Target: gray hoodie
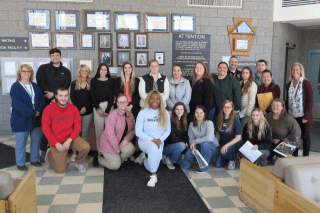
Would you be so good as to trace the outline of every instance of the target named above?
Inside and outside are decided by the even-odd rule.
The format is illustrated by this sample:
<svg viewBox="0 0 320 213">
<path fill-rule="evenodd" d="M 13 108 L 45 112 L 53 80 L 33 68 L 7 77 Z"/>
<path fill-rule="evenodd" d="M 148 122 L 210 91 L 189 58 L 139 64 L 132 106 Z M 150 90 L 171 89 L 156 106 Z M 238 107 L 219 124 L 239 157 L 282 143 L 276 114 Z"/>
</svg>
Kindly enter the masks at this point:
<svg viewBox="0 0 320 213">
<path fill-rule="evenodd" d="M 190 145 L 193 144 L 201 144 L 201 143 L 206 141 L 211 142 L 217 147 L 219 146 L 218 140 L 216 138 L 214 134 L 214 125 L 212 121 L 208 120 L 204 121 L 206 122 L 199 122 L 197 126 L 195 127 L 193 126 L 193 122 L 190 123 L 188 131 Z"/>
<path fill-rule="evenodd" d="M 175 86 L 173 78 L 172 77 L 169 81 L 169 97 L 166 102 L 167 102 L 167 109 L 168 111 L 172 111 L 174 104 L 178 102 L 183 102 L 189 114 L 190 110 L 189 104 L 191 99 L 191 97 L 192 89 L 190 85 L 189 81 L 182 77 L 178 85 L 176 86 Z"/>
</svg>

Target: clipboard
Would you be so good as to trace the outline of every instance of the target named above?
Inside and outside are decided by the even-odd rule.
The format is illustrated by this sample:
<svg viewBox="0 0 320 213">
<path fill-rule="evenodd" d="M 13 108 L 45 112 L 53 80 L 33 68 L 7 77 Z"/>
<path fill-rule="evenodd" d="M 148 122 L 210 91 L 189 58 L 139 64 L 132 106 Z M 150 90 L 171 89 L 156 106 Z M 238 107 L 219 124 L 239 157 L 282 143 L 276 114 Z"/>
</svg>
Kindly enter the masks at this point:
<svg viewBox="0 0 320 213">
<path fill-rule="evenodd" d="M 262 111 L 265 111 L 272 102 L 273 100 L 273 96 L 272 92 L 267 92 L 269 93 L 265 93 L 257 94 L 257 96 L 259 107 Z"/>
</svg>

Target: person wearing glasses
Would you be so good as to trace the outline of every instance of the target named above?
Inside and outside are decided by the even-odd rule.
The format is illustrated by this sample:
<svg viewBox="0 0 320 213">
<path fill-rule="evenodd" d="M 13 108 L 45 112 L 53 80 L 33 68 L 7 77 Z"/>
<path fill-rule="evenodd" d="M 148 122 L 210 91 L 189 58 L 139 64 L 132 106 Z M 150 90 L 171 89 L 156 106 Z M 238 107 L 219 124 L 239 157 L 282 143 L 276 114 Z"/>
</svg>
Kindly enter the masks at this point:
<svg viewBox="0 0 320 213">
<path fill-rule="evenodd" d="M 128 100 L 127 96 L 122 93 L 120 93 L 117 98 L 117 109 L 113 110 L 109 115 L 106 123 L 106 127 L 101 137 L 100 144 L 100 152 L 104 155 L 98 158 L 100 164 L 111 170 L 118 170 L 120 167 L 122 162 L 126 161 L 135 151 L 135 147 L 131 141 L 135 134 L 135 120 L 131 111 L 127 110 Z"/>
</svg>

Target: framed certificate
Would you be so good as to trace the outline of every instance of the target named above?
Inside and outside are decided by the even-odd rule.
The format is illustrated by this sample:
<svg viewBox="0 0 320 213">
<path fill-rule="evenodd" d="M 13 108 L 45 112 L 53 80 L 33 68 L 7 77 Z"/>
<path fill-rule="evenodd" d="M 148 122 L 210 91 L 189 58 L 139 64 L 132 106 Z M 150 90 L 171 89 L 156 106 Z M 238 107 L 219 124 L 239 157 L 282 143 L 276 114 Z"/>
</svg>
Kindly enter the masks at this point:
<svg viewBox="0 0 320 213">
<path fill-rule="evenodd" d="M 196 31 L 196 15 L 194 14 L 171 14 L 172 18 L 171 16 L 172 24 L 171 23 L 172 28 L 172 33 L 177 33 L 186 32 L 195 33 Z"/>
<path fill-rule="evenodd" d="M 55 11 L 55 22 L 56 30 L 79 30 L 79 11 Z"/>
<path fill-rule="evenodd" d="M 114 13 L 115 21 L 115 31 L 139 31 L 139 25 L 140 21 L 139 17 L 140 13 L 128 12 L 116 12 Z"/>
<path fill-rule="evenodd" d="M 148 49 L 148 34 L 146 33 L 135 33 L 135 39 L 134 44 L 135 44 L 134 48 L 137 49 Z"/>
<path fill-rule="evenodd" d="M 26 28 L 39 29 L 50 29 L 50 10 L 26 10 Z"/>
<path fill-rule="evenodd" d="M 80 67 L 82 65 L 87 65 L 89 68 L 92 73 L 94 68 L 94 66 L 93 68 L 94 64 L 93 61 L 95 60 L 92 58 L 79 58 L 78 61 L 78 67 Z"/>
<path fill-rule="evenodd" d="M 130 61 L 130 51 L 117 51 L 117 66 L 121 66 L 124 62 L 129 61 Z"/>
<path fill-rule="evenodd" d="M 113 66 L 113 54 L 112 50 L 100 50 L 99 53 L 99 63 L 105 63 L 109 66 Z"/>
<path fill-rule="evenodd" d="M 148 52 L 146 51 L 136 51 L 135 53 L 135 57 L 136 67 L 147 67 L 148 65 Z"/>
<path fill-rule="evenodd" d="M 76 50 L 76 33 L 74 32 L 65 32 L 61 33 L 54 33 L 54 47 L 59 49 L 63 49 Z"/>
<path fill-rule="evenodd" d="M 155 33 L 169 33 L 170 31 L 170 14 L 168 13 L 144 13 L 144 18 L 145 22 L 144 23 L 145 25 L 144 32 Z"/>
<path fill-rule="evenodd" d="M 155 59 L 158 61 L 159 65 L 164 65 L 165 60 L 164 55 L 165 57 L 164 52 L 155 52 Z"/>
<path fill-rule="evenodd" d="M 52 45 L 52 44 L 51 40 L 52 36 L 51 32 L 35 32 L 29 31 L 29 49 L 51 49 Z"/>
<path fill-rule="evenodd" d="M 130 33 L 118 33 L 117 31 L 117 48 L 119 49 L 123 48 L 124 49 L 130 49 Z"/>
<path fill-rule="evenodd" d="M 84 10 L 83 13 L 83 20 L 84 30 L 90 30 L 99 31 L 97 30 L 111 31 L 110 26 L 110 11 L 104 11 L 106 10 L 100 11 L 94 11 Z"/>
<path fill-rule="evenodd" d="M 99 44 L 99 49 L 112 49 L 112 33 L 100 33 L 98 34 Z"/>
<path fill-rule="evenodd" d="M 235 50 L 238 51 L 248 51 L 249 44 L 249 40 L 239 39 L 235 39 Z"/>
<path fill-rule="evenodd" d="M 94 33 L 92 32 L 81 32 L 80 35 L 80 50 L 93 50 L 95 49 L 94 42 Z"/>
</svg>

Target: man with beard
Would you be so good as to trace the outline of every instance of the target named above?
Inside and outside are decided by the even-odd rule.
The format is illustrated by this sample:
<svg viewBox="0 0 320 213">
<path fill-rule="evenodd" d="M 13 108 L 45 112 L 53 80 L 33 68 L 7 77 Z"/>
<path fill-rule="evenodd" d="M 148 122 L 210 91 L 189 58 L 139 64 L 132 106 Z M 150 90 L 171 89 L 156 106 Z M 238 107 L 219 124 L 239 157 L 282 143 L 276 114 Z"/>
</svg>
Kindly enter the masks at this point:
<svg viewBox="0 0 320 213">
<path fill-rule="evenodd" d="M 42 122 L 42 129 L 44 134 L 48 139 L 50 147 L 46 153 L 45 160 L 49 162 L 54 168 L 57 173 L 62 173 L 66 170 L 68 150 L 73 148 L 79 152 L 75 160 L 75 165 L 81 173 L 87 171 L 83 164 L 87 155 L 90 150 L 90 146 L 85 140 L 78 136 L 81 131 L 81 119 L 80 114 L 76 106 L 73 105 L 68 102 L 69 96 L 69 90 L 63 87 L 57 89 L 55 97 L 57 100 L 50 105 L 46 107 L 43 113 Z"/>
<path fill-rule="evenodd" d="M 71 74 L 70 70 L 63 66 L 61 60 L 61 52 L 58 48 L 54 48 L 49 51 L 51 61 L 50 63 L 41 65 L 38 69 L 36 76 L 37 83 L 41 90 L 45 98 L 45 106 L 47 106 L 55 100 L 54 94 L 58 87 L 62 87 L 69 88 L 71 83 Z M 44 158 L 46 153 L 48 141 L 44 135 L 41 140 L 40 147 L 41 152 L 40 157 L 40 161 L 44 163 Z"/>
</svg>

